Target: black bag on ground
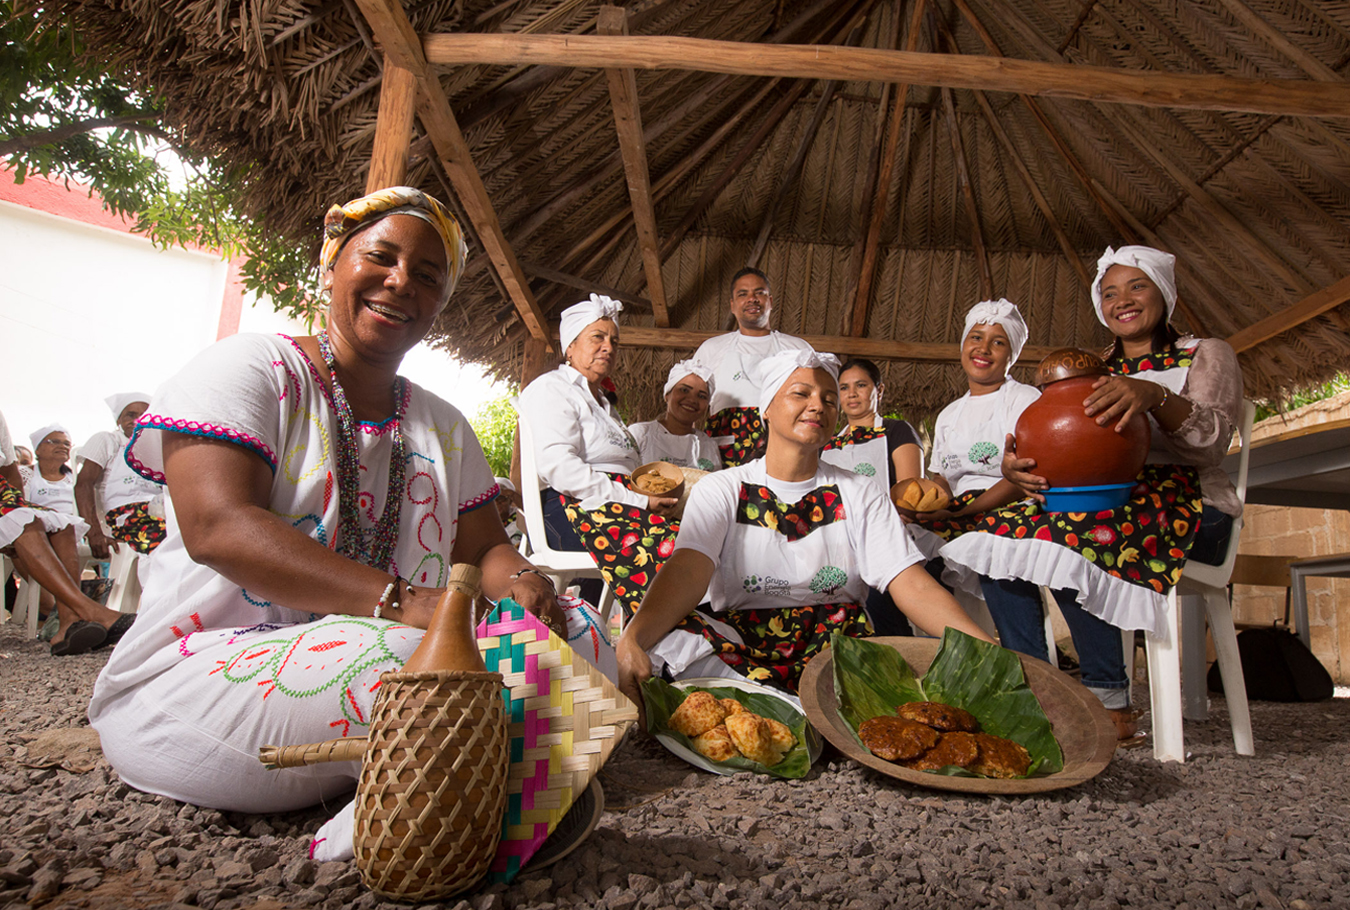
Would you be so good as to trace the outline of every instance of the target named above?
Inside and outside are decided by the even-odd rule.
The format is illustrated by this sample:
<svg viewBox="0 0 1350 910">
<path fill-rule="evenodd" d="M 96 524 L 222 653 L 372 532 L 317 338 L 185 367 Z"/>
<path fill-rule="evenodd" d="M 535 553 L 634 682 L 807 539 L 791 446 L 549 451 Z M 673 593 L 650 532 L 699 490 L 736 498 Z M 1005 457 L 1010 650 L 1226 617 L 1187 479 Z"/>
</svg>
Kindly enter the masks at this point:
<svg viewBox="0 0 1350 910">
<path fill-rule="evenodd" d="M 1248 699 L 1285 702 L 1325 700 L 1333 695 L 1334 685 L 1329 673 L 1295 634 L 1287 629 L 1276 626 L 1244 630 L 1236 635 Z M 1210 691 L 1222 693 L 1223 689 L 1220 667 L 1217 660 L 1208 672 L 1207 682 Z"/>
</svg>

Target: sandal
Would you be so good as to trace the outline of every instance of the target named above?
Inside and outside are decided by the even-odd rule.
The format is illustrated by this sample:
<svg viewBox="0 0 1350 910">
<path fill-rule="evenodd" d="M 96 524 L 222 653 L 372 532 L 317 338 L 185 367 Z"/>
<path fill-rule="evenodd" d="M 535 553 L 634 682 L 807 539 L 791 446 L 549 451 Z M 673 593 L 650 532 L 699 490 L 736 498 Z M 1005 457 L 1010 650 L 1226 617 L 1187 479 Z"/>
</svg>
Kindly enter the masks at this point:
<svg viewBox="0 0 1350 910">
<path fill-rule="evenodd" d="M 132 626 L 135 620 L 135 614 L 122 614 L 107 628 L 105 640 L 95 647 L 96 650 L 115 646 Z"/>
<path fill-rule="evenodd" d="M 1117 748 L 1134 748 L 1144 745 L 1147 741 L 1147 733 L 1137 730 L 1137 722 L 1144 713 L 1142 709 L 1130 708 L 1122 709 L 1108 709 L 1108 713 L 1111 717 L 1117 732 Z"/>
<path fill-rule="evenodd" d="M 86 653 L 102 645 L 108 635 L 108 630 L 96 622 L 80 620 L 71 624 L 62 640 L 51 646 L 51 655 L 56 656 L 72 656 Z"/>
</svg>

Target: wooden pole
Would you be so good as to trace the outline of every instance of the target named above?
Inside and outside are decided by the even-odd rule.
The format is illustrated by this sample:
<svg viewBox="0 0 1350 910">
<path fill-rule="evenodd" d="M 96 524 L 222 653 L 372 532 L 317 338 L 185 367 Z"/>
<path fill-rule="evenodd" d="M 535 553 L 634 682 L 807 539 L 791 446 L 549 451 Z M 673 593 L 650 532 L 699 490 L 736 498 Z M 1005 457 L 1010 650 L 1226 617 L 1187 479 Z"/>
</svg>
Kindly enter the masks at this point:
<svg viewBox="0 0 1350 910">
<path fill-rule="evenodd" d="M 668 327 L 669 318 L 661 271 L 661 259 L 653 204 L 649 170 L 634 72 L 631 68 L 607 68 L 606 73 L 635 226 L 655 322 L 658 327 Z M 600 8 L 597 29 L 603 35 L 627 35 L 627 11 L 619 7 L 606 4 Z"/>
<path fill-rule="evenodd" d="M 505 64 L 564 65 L 587 68 L 620 67 L 695 70 L 736 74 L 853 81 L 889 81 L 917 85 L 1001 91 L 1106 103 L 1318 117 L 1350 117 L 1350 85 L 1297 80 L 1257 80 L 1226 76 L 1161 73 L 1014 59 L 827 46 L 761 44 L 666 36 L 610 36 L 476 33 L 427 35 L 423 43 L 427 60 L 436 65 Z M 364 8 L 378 0 L 361 0 Z"/>
<path fill-rule="evenodd" d="M 530 290 L 528 282 L 502 229 L 498 218 L 436 72 L 428 64 L 419 39 L 398 0 L 356 0 L 373 33 L 389 59 L 414 75 L 418 88 L 418 113 L 465 211 L 473 222 L 483 246 L 526 327 L 534 337 L 551 348 L 544 316 Z"/>
<path fill-rule="evenodd" d="M 386 187 L 403 185 L 406 181 L 407 167 L 416 107 L 417 81 L 413 73 L 399 65 L 386 55 L 384 61 L 378 114 L 370 166 L 365 190 L 367 194 Z"/>
</svg>

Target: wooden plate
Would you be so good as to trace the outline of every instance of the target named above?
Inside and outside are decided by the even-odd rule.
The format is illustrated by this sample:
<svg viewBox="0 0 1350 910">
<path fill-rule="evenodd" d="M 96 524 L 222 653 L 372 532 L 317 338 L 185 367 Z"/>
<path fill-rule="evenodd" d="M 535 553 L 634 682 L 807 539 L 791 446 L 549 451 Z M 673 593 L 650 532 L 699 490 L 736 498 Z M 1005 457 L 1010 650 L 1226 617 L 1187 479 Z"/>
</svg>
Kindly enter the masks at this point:
<svg viewBox="0 0 1350 910">
<path fill-rule="evenodd" d="M 1064 756 L 1064 768 L 1060 772 L 1023 779 L 996 779 L 940 775 L 906 768 L 876 756 L 861 745 L 840 713 L 834 686 L 832 651 L 827 650 L 810 660 L 804 671 L 798 691 L 807 717 L 820 733 L 846 756 L 883 774 L 929 788 L 971 793 L 1018 794 L 1044 792 L 1071 787 L 1093 778 L 1108 765 L 1115 751 L 1117 736 L 1113 722 L 1099 701 L 1082 684 L 1045 662 L 1020 654 L 1024 675 L 1050 721 Z M 881 636 L 870 641 L 895 648 L 919 676 L 926 672 L 938 650 L 940 639 Z"/>
</svg>

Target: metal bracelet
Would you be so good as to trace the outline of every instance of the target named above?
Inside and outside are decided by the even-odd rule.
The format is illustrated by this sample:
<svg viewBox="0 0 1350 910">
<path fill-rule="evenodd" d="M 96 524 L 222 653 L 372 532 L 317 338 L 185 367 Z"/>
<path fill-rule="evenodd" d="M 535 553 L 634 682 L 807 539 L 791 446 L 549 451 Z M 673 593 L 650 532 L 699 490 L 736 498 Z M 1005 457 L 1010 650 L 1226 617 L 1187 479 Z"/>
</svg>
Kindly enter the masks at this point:
<svg viewBox="0 0 1350 910">
<path fill-rule="evenodd" d="M 554 581 L 548 575 L 536 568 L 525 568 L 509 576 L 512 581 L 516 581 L 523 575 L 529 573 L 535 574 L 545 580 L 552 586 Z"/>
</svg>

